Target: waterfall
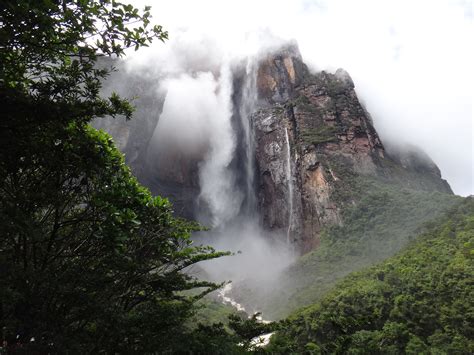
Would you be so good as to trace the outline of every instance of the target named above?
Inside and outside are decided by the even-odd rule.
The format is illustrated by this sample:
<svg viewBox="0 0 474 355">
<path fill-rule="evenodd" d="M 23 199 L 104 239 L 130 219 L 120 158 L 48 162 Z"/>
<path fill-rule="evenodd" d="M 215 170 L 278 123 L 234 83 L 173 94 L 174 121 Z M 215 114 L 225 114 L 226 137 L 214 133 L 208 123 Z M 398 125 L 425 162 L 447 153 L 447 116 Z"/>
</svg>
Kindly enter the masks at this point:
<svg viewBox="0 0 474 355">
<path fill-rule="evenodd" d="M 208 205 L 211 213 L 212 223 L 212 227 L 220 227 L 231 221 L 239 214 L 244 197 L 240 189 L 236 189 L 236 176 L 230 165 L 235 154 L 236 144 L 236 137 L 231 125 L 232 105 L 231 101 L 232 85 L 232 74 L 228 65 L 223 65 L 217 82 L 215 88 L 217 93 L 215 97 L 210 97 L 211 104 L 210 106 L 211 110 L 206 113 L 210 122 L 211 131 L 209 137 L 209 150 L 203 162 L 201 163 L 199 172 L 201 191 L 200 196 Z"/>
<path fill-rule="evenodd" d="M 287 184 L 289 206 L 288 224 L 287 235 L 287 244 L 290 244 L 290 234 L 293 221 L 293 183 L 292 179 L 291 158 L 291 153 L 289 140 L 288 131 L 285 127 L 285 139 L 287 150 L 287 162 L 286 166 Z"/>
<path fill-rule="evenodd" d="M 257 102 L 256 77 L 256 60 L 252 57 L 248 57 L 246 67 L 245 78 L 242 91 L 242 100 L 239 110 L 239 114 L 243 131 L 243 140 L 245 152 L 245 176 L 246 184 L 245 188 L 246 202 L 246 214 L 250 215 L 255 211 L 257 202 L 254 187 L 254 168 L 255 164 L 254 159 L 254 139 L 251 119 L 251 115 L 255 110 Z"/>
<path fill-rule="evenodd" d="M 242 216 L 254 218 L 257 204 L 254 186 L 255 163 L 254 152 L 254 140 L 251 117 L 257 105 L 256 74 L 256 58 L 249 57 L 246 64 L 244 80 L 242 86 L 241 102 L 237 108 L 242 129 L 242 139 L 244 178 L 242 186 L 237 183 L 237 171 L 230 164 L 237 154 L 236 150 L 237 136 L 231 125 L 232 107 L 232 84 L 233 74 L 230 70 L 229 64 L 223 65 L 217 85 L 216 110 L 207 114 L 213 117 L 212 130 L 210 136 L 210 150 L 200 168 L 199 172 L 201 189 L 200 198 L 207 203 L 211 214 L 212 227 L 223 227 L 227 224 L 233 222 L 237 217 Z"/>
<path fill-rule="evenodd" d="M 241 67 L 235 66 L 229 61 L 224 61 L 217 70 L 194 73 L 185 73 L 167 78 L 161 83 L 167 94 L 157 130 L 156 142 L 160 143 L 157 147 L 163 152 L 171 151 L 167 157 L 168 169 L 173 171 L 171 177 L 177 180 L 177 184 L 195 182 L 190 180 L 196 175 L 199 180 L 199 195 L 195 194 L 197 209 L 203 222 L 211 230 L 193 235 L 193 240 L 200 245 L 211 245 L 217 250 L 234 252 L 233 256 L 201 261 L 197 273 L 204 274 L 207 279 L 216 282 L 232 279 L 235 289 L 228 285 L 218 294 L 222 301 L 249 313 L 263 307 L 266 295 L 280 283 L 279 277 L 293 259 L 293 253 L 282 240 L 276 241 L 273 232 L 264 230 L 262 220 L 259 216 L 256 186 L 257 161 L 255 155 L 256 143 L 252 115 L 258 110 L 257 81 L 258 57 L 248 57 Z M 233 297 L 237 288 L 252 289 L 251 295 L 258 295 L 256 300 L 243 294 L 238 303 Z M 173 155 L 174 151 L 189 159 L 182 162 Z M 186 171 L 181 164 L 188 165 L 195 170 Z"/>
<path fill-rule="evenodd" d="M 265 230 L 265 221 L 258 208 L 258 162 L 255 154 L 257 145 L 253 114 L 269 107 L 267 102 L 260 102 L 257 93 L 259 61 L 267 54 L 262 50 L 246 51 L 246 57 L 234 57 L 224 52 L 208 51 L 207 42 L 203 41 L 203 50 L 196 55 L 194 46 L 188 47 L 189 41 L 177 40 L 168 53 L 157 52 L 140 66 L 129 66 L 132 77 L 147 78 L 144 85 L 133 89 L 144 89 L 147 94 L 143 103 L 147 109 L 140 113 L 140 121 L 131 127 L 121 124 L 116 131 L 126 138 L 143 137 L 142 165 L 139 166 L 142 177 L 154 191 L 169 197 L 178 207 L 176 214 L 197 219 L 210 230 L 192 234 L 193 242 L 197 245 L 209 245 L 220 251 L 231 251 L 233 255 L 215 259 L 201 261 L 196 268 L 184 270 L 191 275 L 218 283 L 233 280 L 234 290 L 228 285 L 218 293 L 222 301 L 250 313 L 266 306 L 264 301 L 269 294 L 281 286 L 280 277 L 294 259 L 294 252 L 285 242 L 284 231 Z M 143 129 L 143 123 L 151 120 L 155 131 Z M 277 181 L 285 186 L 285 168 Z M 285 167 L 285 153 L 280 152 L 281 156 L 280 166 Z M 292 223 L 291 211 L 287 238 L 289 242 Z M 288 181 L 291 182 L 291 167 L 288 160 Z M 233 299 L 235 293 L 240 296 L 239 303 Z M 157 62 L 171 65 L 156 66 Z M 150 84 L 154 90 L 147 90 Z"/>
</svg>

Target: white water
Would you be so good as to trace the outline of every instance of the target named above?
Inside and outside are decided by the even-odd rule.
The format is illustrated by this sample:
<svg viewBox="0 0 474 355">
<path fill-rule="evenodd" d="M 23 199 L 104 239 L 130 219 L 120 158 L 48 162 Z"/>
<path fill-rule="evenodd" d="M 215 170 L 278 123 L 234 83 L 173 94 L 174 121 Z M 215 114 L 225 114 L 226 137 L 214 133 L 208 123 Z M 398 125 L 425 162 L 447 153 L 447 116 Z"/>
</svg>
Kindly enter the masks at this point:
<svg viewBox="0 0 474 355">
<path fill-rule="evenodd" d="M 224 287 L 219 290 L 218 295 L 221 299 L 222 303 L 231 305 L 233 307 L 239 311 L 247 313 L 244 306 L 243 306 L 230 297 L 228 296 L 232 290 L 232 285 L 231 283 L 227 283 Z"/>
<path fill-rule="evenodd" d="M 224 304 L 228 304 L 230 305 L 239 311 L 246 312 L 245 307 L 240 304 L 230 297 L 228 296 L 232 290 L 232 284 L 228 282 L 223 288 L 219 290 L 218 295 L 221 299 Z M 251 345 L 257 347 L 263 347 L 269 344 L 271 338 L 274 332 L 267 333 L 256 337 L 251 340 Z M 260 322 L 266 324 L 270 323 L 270 321 L 264 319 L 260 316 L 258 316 L 257 319 Z M 249 317 L 250 319 L 250 314 Z"/>
<path fill-rule="evenodd" d="M 285 138 L 287 150 L 287 161 L 286 168 L 287 182 L 289 209 L 288 221 L 287 238 L 287 244 L 290 244 L 290 235 L 293 222 L 293 183 L 292 179 L 291 158 L 291 153 L 289 140 L 288 131 L 285 127 Z"/>
<path fill-rule="evenodd" d="M 275 332 L 271 332 L 271 333 L 264 334 L 254 338 L 251 341 L 251 345 L 257 347 L 264 347 L 269 344 L 270 340 L 274 333 Z"/>
<path fill-rule="evenodd" d="M 251 115 L 255 110 L 257 101 L 256 78 L 256 69 L 257 63 L 254 57 L 247 57 L 246 74 L 242 92 L 242 103 L 239 110 L 244 137 L 245 160 L 246 187 L 247 207 L 246 214 L 252 213 L 256 206 L 256 201 L 254 187 L 254 168 L 255 164 L 254 159 L 254 137 L 252 128 Z"/>
<path fill-rule="evenodd" d="M 208 112 L 208 115 L 213 117 L 211 122 L 212 126 L 212 131 L 209 137 L 209 150 L 204 161 L 200 166 L 199 174 L 201 191 L 200 198 L 206 202 L 211 214 L 212 227 L 219 227 L 224 225 L 236 217 L 239 213 L 244 196 L 236 187 L 236 178 L 235 174 L 229 166 L 235 154 L 236 142 L 236 138 L 231 124 L 232 108 L 231 96 L 232 92 L 232 74 L 228 65 L 223 65 L 221 69 L 219 78 L 216 87 L 217 94 L 215 98 L 216 103 L 214 112 Z"/>
</svg>

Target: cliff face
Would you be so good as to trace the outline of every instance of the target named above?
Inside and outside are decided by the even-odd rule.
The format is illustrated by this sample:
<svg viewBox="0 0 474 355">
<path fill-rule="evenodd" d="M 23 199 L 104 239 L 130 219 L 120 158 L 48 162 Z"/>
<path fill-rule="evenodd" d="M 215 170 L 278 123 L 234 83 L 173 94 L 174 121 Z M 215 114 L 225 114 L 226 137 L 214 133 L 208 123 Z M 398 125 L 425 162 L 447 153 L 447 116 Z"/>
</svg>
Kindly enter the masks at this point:
<svg viewBox="0 0 474 355">
<path fill-rule="evenodd" d="M 242 213 L 258 213 L 265 228 L 284 236 L 298 250 L 303 253 L 319 246 L 321 228 L 326 226 L 343 223 L 342 212 L 346 206 L 357 204 L 355 181 L 366 178 L 373 178 L 415 189 L 451 193 L 449 186 L 441 177 L 438 168 L 425 154 L 414 149 L 386 149 L 382 144 L 369 115 L 359 101 L 354 89 L 354 84 L 348 73 L 341 69 L 332 74 L 324 72 L 310 73 L 303 61 L 296 45 L 291 44 L 260 59 L 253 68 L 233 68 L 233 113 L 231 118 L 236 138 L 234 157 L 227 168 L 234 173 L 237 188 L 246 196 L 241 208 Z M 127 92 L 126 96 L 139 96 L 135 118 L 129 122 L 109 120 L 97 124 L 114 135 L 119 148 L 126 153 L 126 160 L 141 182 L 149 187 L 153 193 L 169 197 L 175 206 L 175 211 L 184 217 L 193 218 L 202 215 L 203 205 L 199 206 L 199 169 L 208 148 L 202 147 L 191 154 L 182 152 L 172 139 L 155 132 L 167 93 L 158 91 L 158 83 L 147 77 L 139 77 L 129 81 L 133 92 Z"/>
<path fill-rule="evenodd" d="M 429 159 L 417 152 L 387 154 L 372 123 L 369 115 L 361 105 L 354 90 L 354 84 L 348 73 L 339 68 L 334 75 L 324 72 L 311 74 L 303 63 L 296 47 L 290 46 L 268 56 L 260 62 L 257 78 L 258 93 L 261 104 L 253 116 L 258 176 L 258 199 L 264 225 L 271 229 L 286 231 L 290 240 L 304 253 L 318 246 L 321 228 L 328 225 L 342 223 L 341 212 L 345 205 L 356 203 L 351 197 L 350 191 L 354 179 L 361 176 L 370 176 L 388 180 L 398 179 L 415 188 L 451 192 L 446 182 L 441 179 L 438 168 Z"/>
</svg>

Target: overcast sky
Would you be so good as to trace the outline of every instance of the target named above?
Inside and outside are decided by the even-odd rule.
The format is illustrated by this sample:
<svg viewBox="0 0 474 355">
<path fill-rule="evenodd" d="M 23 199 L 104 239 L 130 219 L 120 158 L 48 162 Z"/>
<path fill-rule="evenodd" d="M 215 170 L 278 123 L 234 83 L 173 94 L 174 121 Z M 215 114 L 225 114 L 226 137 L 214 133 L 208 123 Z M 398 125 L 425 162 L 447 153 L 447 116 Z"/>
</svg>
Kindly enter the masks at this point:
<svg viewBox="0 0 474 355">
<path fill-rule="evenodd" d="M 271 38 L 294 39 L 298 42 L 304 61 L 314 70 L 334 70 L 341 67 L 347 70 L 355 81 L 357 93 L 370 112 L 382 139 L 414 144 L 425 150 L 437 164 L 455 192 L 462 195 L 474 194 L 473 137 L 473 41 L 473 1 L 372 0 L 334 0 L 322 1 L 300 0 L 245 0 L 225 1 L 193 0 L 145 1 L 132 1 L 137 7 L 147 3 L 153 6 L 154 21 L 168 29 L 170 40 L 164 44 L 158 43 L 146 51 L 139 51 L 133 59 L 137 64 L 153 52 L 162 53 L 165 60 L 154 65 L 167 66 L 170 71 L 184 65 L 186 61 L 219 62 L 222 58 L 239 57 L 255 52 Z M 188 48 L 183 53 L 175 48 Z"/>
</svg>

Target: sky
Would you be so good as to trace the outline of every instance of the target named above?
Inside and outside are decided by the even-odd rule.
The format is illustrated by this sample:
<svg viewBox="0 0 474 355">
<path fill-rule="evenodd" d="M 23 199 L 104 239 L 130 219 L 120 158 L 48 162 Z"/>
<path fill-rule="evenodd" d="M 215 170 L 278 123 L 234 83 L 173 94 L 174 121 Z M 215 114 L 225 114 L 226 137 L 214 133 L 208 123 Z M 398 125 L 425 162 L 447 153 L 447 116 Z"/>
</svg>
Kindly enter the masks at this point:
<svg viewBox="0 0 474 355">
<path fill-rule="evenodd" d="M 474 58 L 473 2 L 464 0 L 443 1 L 405 0 L 330 0 L 322 1 L 300 0 L 234 0 L 230 1 L 190 0 L 147 1 L 137 0 L 131 2 L 136 6 L 152 5 L 153 20 L 169 32 L 169 40 L 164 44 L 157 42 L 151 47 L 131 55 L 130 62 L 134 65 L 155 65 L 160 71 L 181 73 L 184 68 L 191 66 L 196 70 L 209 67 L 231 58 L 240 58 L 256 53 L 262 48 L 273 45 L 280 40 L 297 40 L 304 61 L 314 71 L 324 70 L 333 71 L 341 67 L 348 71 L 355 82 L 357 94 L 368 110 L 383 141 L 392 141 L 402 144 L 414 144 L 424 150 L 440 168 L 443 178 L 447 179 L 456 194 L 465 195 L 474 194 L 473 62 Z"/>
</svg>

